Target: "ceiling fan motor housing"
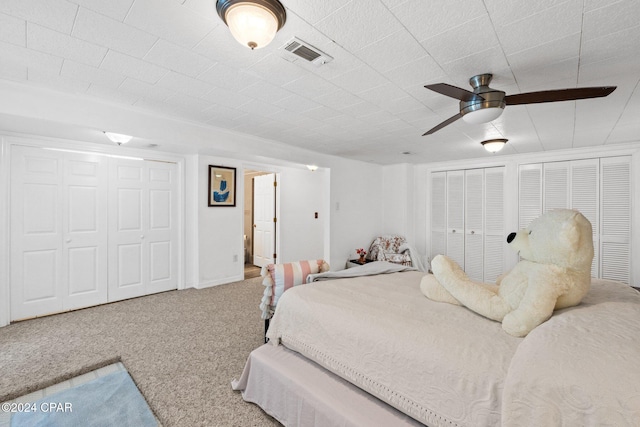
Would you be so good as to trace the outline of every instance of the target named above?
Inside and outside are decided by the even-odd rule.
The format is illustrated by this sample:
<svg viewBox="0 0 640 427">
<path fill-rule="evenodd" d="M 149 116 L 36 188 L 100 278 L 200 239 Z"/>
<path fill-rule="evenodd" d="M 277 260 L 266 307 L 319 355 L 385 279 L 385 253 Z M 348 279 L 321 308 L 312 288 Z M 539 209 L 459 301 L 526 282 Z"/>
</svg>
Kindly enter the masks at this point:
<svg viewBox="0 0 640 427">
<path fill-rule="evenodd" d="M 474 89 L 473 93 L 480 96 L 468 101 L 460 101 L 460 114 L 463 116 L 474 111 L 489 108 L 497 108 L 504 109 L 506 105 L 505 98 L 505 92 L 493 89 L 488 86 L 492 78 L 492 74 L 483 74 L 472 77 L 469 81 L 470 84 Z"/>
</svg>

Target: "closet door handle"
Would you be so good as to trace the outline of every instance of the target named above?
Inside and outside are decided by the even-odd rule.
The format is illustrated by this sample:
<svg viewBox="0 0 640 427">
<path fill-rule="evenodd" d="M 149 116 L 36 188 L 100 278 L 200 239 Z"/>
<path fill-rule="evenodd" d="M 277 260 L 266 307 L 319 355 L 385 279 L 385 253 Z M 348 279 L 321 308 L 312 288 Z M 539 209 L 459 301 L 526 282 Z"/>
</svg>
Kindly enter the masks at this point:
<svg viewBox="0 0 640 427">
<path fill-rule="evenodd" d="M 72 239 L 70 238 L 68 238 L 64 241 L 67 243 L 71 243 L 72 241 Z"/>
<path fill-rule="evenodd" d="M 473 230 L 469 233 L 473 235 L 474 233 L 475 235 L 475 230 L 474 232 Z"/>
<path fill-rule="evenodd" d="M 456 230 L 454 229 L 453 228 L 452 233 L 456 233 Z"/>
</svg>

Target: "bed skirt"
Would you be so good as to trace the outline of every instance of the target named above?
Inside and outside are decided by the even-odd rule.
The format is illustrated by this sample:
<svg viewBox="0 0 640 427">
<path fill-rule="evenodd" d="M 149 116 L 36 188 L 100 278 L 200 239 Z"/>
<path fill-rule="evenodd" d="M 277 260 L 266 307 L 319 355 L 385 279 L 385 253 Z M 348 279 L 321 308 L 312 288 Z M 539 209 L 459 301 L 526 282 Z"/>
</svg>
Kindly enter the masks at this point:
<svg viewBox="0 0 640 427">
<path fill-rule="evenodd" d="M 244 400 L 258 405 L 267 413 L 286 426 L 322 427 L 329 426 L 422 426 L 422 424 L 295 352 L 284 347 L 266 344 L 251 352 L 240 379 L 232 381 L 232 389 L 241 391 Z"/>
</svg>

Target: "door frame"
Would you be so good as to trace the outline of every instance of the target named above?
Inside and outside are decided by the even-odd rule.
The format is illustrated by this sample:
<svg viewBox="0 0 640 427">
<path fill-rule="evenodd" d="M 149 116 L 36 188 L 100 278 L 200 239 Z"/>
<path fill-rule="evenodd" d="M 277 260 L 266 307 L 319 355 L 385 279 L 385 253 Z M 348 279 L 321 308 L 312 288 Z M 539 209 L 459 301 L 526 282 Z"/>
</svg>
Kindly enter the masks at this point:
<svg viewBox="0 0 640 427">
<path fill-rule="evenodd" d="M 185 207 L 185 157 L 176 154 L 101 144 L 85 142 L 81 143 L 56 138 L 7 133 L 1 133 L 0 138 L 0 201 L 5 202 L 0 205 L 0 243 L 0 276 L 0 327 L 8 325 L 10 317 L 10 244 L 9 233 L 11 220 L 10 216 L 11 146 L 25 146 L 38 148 L 87 153 L 108 156 L 142 158 L 142 159 L 177 163 L 178 207 L 178 273 L 178 290 L 185 289 L 186 266 L 185 253 L 186 244 Z"/>
<path fill-rule="evenodd" d="M 274 173 L 277 184 L 275 193 L 275 212 L 277 220 L 274 229 L 275 249 L 277 256 L 276 261 L 281 258 L 281 249 L 280 245 L 281 241 L 281 189 L 282 169 L 274 164 L 251 163 L 242 163 L 242 175 L 244 181 L 245 171 L 249 170 L 253 170 L 268 173 Z M 243 240 L 242 237 L 244 234 L 244 221 L 239 238 L 239 242 Z M 245 198 L 243 195 L 242 202 L 242 207 L 243 213 L 246 208 L 245 203 Z M 242 264 L 242 280 L 244 280 L 244 262 Z M 253 218 L 253 205 L 252 207 L 252 220 Z M 253 197 L 253 186 L 252 189 L 252 193 L 251 197 Z M 253 244 L 253 236 L 252 238 L 252 246 Z M 244 248 L 242 252 L 244 255 Z"/>
</svg>

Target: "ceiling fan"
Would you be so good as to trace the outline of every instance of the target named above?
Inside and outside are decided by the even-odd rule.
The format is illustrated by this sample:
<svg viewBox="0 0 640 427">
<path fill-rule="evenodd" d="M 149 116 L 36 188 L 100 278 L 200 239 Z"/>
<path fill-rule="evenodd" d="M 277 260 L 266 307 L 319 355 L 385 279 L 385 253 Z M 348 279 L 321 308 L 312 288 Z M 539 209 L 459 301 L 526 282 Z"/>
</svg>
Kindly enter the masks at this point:
<svg viewBox="0 0 640 427">
<path fill-rule="evenodd" d="M 493 76 L 492 74 L 481 74 L 470 78 L 469 83 L 474 88 L 473 92 L 444 83 L 439 83 L 425 86 L 425 88 L 456 99 L 460 100 L 460 112 L 426 132 L 423 136 L 432 134 L 461 118 L 467 122 L 473 124 L 486 123 L 499 117 L 506 105 L 515 105 L 541 103 L 576 100 L 592 98 L 605 97 L 615 90 L 617 86 L 592 87 L 541 91 L 510 95 L 506 95 L 505 92 L 493 89 L 488 86 Z"/>
</svg>

